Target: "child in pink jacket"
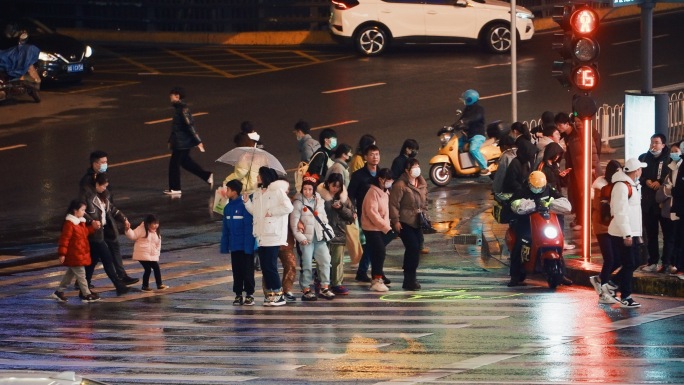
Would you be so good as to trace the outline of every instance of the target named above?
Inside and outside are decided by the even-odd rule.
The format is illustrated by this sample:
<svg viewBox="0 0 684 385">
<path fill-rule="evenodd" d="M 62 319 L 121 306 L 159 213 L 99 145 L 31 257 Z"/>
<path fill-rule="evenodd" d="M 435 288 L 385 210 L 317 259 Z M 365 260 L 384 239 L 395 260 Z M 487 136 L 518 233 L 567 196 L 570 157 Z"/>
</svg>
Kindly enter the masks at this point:
<svg viewBox="0 0 684 385">
<path fill-rule="evenodd" d="M 135 241 L 132 259 L 137 260 L 143 266 L 144 270 L 142 289 L 144 291 L 153 291 L 149 287 L 149 278 L 152 270 L 154 271 L 155 281 L 158 289 L 163 290 L 170 287 L 163 284 L 161 276 L 159 264 L 158 264 L 161 248 L 161 238 L 159 230 L 159 223 L 156 216 L 151 214 L 146 216 L 145 220 L 134 230 L 129 228 L 126 232 L 126 236 L 130 239 Z"/>
</svg>

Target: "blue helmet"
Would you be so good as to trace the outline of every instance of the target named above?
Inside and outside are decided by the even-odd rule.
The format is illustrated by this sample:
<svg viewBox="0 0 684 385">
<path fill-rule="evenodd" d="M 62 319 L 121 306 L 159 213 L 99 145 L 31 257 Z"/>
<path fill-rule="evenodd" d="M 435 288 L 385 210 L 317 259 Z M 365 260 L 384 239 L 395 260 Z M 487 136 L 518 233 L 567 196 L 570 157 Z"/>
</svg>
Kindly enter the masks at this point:
<svg viewBox="0 0 684 385">
<path fill-rule="evenodd" d="M 468 89 L 462 94 L 460 99 L 464 102 L 466 106 L 472 105 L 472 104 L 476 103 L 479 99 L 479 94 L 476 90 L 470 89 Z"/>
</svg>

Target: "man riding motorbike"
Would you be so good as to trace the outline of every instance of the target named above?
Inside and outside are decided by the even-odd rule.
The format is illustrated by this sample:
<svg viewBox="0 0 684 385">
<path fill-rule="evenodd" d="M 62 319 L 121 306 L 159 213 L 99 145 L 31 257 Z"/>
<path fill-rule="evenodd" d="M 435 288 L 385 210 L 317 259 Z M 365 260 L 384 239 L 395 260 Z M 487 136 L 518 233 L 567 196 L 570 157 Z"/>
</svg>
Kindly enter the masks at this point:
<svg viewBox="0 0 684 385">
<path fill-rule="evenodd" d="M 511 224 L 514 228 L 516 236 L 515 245 L 511 251 L 510 270 L 510 282 L 506 285 L 510 287 L 517 286 L 523 286 L 526 274 L 522 269 L 522 258 L 521 253 L 523 245 L 522 239 L 530 239 L 531 233 L 529 216 L 535 212 L 540 205 L 548 207 L 550 211 L 559 214 L 568 214 L 571 210 L 571 206 L 567 198 L 565 198 L 553 187 L 548 185 L 545 174 L 540 171 L 533 171 L 528 178 L 528 183 L 511 196 L 510 200 L 511 204 L 511 209 L 516 215 L 516 219 L 513 220 Z M 569 285 L 573 283 L 567 277 L 563 277 L 562 284 Z"/>
<path fill-rule="evenodd" d="M 487 167 L 486 159 L 481 152 L 480 148 L 486 139 L 485 134 L 485 115 L 484 108 L 478 104 L 479 94 L 476 90 L 471 89 L 464 91 L 460 98 L 466 105 L 460 117 L 460 120 L 451 125 L 454 127 L 463 127 L 464 135 L 459 140 L 459 148 L 462 149 L 468 141 L 469 145 L 469 152 L 478 165 L 481 171 L 479 175 L 484 176 L 490 175 L 491 171 Z"/>
</svg>

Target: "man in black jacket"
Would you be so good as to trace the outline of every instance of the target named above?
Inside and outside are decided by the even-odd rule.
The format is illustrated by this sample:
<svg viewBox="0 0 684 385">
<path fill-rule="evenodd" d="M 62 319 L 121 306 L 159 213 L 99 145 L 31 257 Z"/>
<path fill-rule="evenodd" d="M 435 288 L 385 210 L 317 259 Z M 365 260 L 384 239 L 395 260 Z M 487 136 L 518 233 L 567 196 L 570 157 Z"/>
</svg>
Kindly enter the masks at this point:
<svg viewBox="0 0 684 385">
<path fill-rule="evenodd" d="M 486 139 L 485 134 L 485 112 L 483 107 L 478 104 L 479 96 L 477 91 L 469 89 L 462 94 L 461 99 L 466 106 L 461 115 L 460 120 L 453 124 L 454 127 L 460 126 L 464 126 L 464 135 L 459 140 L 459 148 L 463 148 L 467 142 L 469 145 L 469 152 L 480 168 L 482 176 L 490 175 L 491 171 L 487 167 L 487 162 L 480 150 L 480 148 Z"/>
<path fill-rule="evenodd" d="M 334 154 L 334 150 L 337 146 L 337 134 L 333 129 L 327 128 L 322 130 L 319 136 L 320 147 L 314 153 L 309 161 L 308 173 L 318 175 L 318 184 L 322 183 L 329 167 L 333 164 Z"/>
<path fill-rule="evenodd" d="M 168 143 L 169 147 L 172 151 L 172 154 L 169 165 L 169 189 L 163 192 L 168 195 L 180 195 L 181 191 L 180 166 L 207 182 L 213 188 L 213 173 L 205 170 L 191 159 L 189 153 L 193 147 L 197 147 L 201 152 L 205 151 L 204 146 L 194 127 L 194 120 L 190 111 L 185 101 L 185 93 L 183 89 L 179 87 L 175 87 L 169 92 L 170 100 L 174 109 L 174 115 L 172 119 L 172 131 Z"/>
<path fill-rule="evenodd" d="M 649 257 L 648 262 L 642 271 L 657 272 L 660 257 L 658 235 L 658 225 L 662 231 L 664 243 L 662 259 L 662 265 L 670 265 L 673 242 L 671 235 L 672 220 L 665 218 L 660 214 L 661 209 L 656 201 L 656 193 L 665 180 L 669 173 L 669 167 L 670 157 L 665 135 L 656 132 L 652 137 L 649 151 L 639 156 L 639 160 L 647 164 L 646 168 L 642 169 L 642 173 L 639 179 L 642 187 L 642 197 L 641 201 L 643 228 Z"/>
</svg>

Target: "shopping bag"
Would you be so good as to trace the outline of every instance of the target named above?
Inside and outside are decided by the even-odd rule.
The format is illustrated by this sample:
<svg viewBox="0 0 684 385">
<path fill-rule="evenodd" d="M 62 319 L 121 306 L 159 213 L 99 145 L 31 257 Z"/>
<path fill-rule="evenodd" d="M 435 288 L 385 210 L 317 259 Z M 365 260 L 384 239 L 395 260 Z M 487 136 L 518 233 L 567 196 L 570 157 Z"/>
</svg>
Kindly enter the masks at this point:
<svg viewBox="0 0 684 385">
<path fill-rule="evenodd" d="M 219 187 L 215 192 L 213 208 L 213 211 L 223 216 L 224 212 L 224 210 L 223 212 L 225 206 L 228 202 L 228 198 L 223 196 L 222 192 L 221 190 L 225 187 Z"/>
<path fill-rule="evenodd" d="M 346 226 L 346 246 L 351 259 L 351 264 L 358 264 L 363 254 L 362 246 L 360 240 L 359 227 L 354 223 L 353 223 Z"/>
</svg>

